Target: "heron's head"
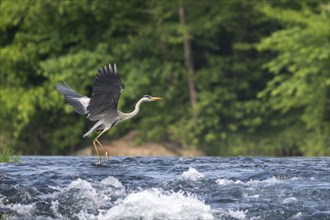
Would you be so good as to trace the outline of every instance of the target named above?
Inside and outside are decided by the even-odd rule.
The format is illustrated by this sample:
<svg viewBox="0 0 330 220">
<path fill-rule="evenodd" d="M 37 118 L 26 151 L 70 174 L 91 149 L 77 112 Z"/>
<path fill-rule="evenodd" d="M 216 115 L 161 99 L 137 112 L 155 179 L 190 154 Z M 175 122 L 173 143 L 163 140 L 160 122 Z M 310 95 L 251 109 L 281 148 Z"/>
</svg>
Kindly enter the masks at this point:
<svg viewBox="0 0 330 220">
<path fill-rule="evenodd" d="M 143 101 L 148 102 L 155 101 L 163 99 L 158 97 L 153 97 L 149 95 L 144 95 L 142 99 L 143 99 Z"/>
</svg>

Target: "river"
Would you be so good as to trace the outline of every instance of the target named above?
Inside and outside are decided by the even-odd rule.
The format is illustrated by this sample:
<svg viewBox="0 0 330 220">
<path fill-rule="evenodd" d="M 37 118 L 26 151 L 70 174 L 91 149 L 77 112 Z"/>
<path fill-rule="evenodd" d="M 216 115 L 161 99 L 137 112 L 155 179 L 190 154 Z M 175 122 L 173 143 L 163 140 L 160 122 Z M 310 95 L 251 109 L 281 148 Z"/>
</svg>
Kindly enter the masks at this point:
<svg viewBox="0 0 330 220">
<path fill-rule="evenodd" d="M 199 157 L 195 158 L 179 157 L 110 157 L 110 161 L 102 161 L 102 165 L 95 165 L 96 157 L 42 156 L 22 156 L 20 163 L 0 163 L 0 219 L 34 219 L 78 219 L 201 219 L 255 220 L 274 219 L 330 219 L 330 157 L 313 158 L 298 157 L 294 158 L 244 157 L 225 158 L 221 157 Z"/>
</svg>

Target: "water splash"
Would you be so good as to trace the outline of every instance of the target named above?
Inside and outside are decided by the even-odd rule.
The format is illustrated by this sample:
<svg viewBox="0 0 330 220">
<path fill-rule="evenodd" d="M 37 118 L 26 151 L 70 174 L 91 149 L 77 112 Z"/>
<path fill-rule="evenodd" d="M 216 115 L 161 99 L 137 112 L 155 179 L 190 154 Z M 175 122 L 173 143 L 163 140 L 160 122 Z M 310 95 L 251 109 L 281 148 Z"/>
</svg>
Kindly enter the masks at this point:
<svg viewBox="0 0 330 220">
<path fill-rule="evenodd" d="M 214 219 L 211 213 L 211 208 L 203 202 L 192 196 L 186 196 L 181 192 L 166 192 L 162 190 L 158 189 L 151 189 L 129 194 L 128 196 L 121 201 L 117 202 L 117 204 L 108 211 L 97 216 L 101 219 Z"/>
<path fill-rule="evenodd" d="M 183 172 L 181 176 L 180 175 L 180 179 L 184 180 L 195 181 L 199 181 L 205 179 L 205 175 L 202 173 L 201 173 L 194 168 L 190 167 L 189 167 L 188 171 Z"/>
<path fill-rule="evenodd" d="M 245 159 L 204 157 L 200 158 L 160 158 L 138 157 L 134 158 L 116 157 L 100 166 L 94 166 L 95 157 L 27 157 L 23 156 L 20 164 L 1 164 L 0 171 L 0 219 L 11 220 L 31 219 L 35 220 L 82 219 L 107 219 L 111 218 L 132 219 L 192 219 L 196 218 L 205 219 L 241 220 L 246 219 L 252 220 L 271 219 L 328 219 L 330 212 L 329 207 L 330 199 L 328 195 L 330 191 L 329 176 L 330 169 L 329 158 L 251 158 Z"/>
<path fill-rule="evenodd" d="M 299 179 L 295 177 L 288 179 L 282 179 L 274 176 L 264 180 L 252 179 L 248 181 L 244 182 L 240 180 L 232 180 L 224 178 L 218 179 L 216 181 L 217 184 L 223 186 L 236 184 L 253 185 L 260 185 L 260 184 L 264 185 L 268 185 L 285 183 L 289 181 L 294 181 L 299 180 Z"/>
</svg>

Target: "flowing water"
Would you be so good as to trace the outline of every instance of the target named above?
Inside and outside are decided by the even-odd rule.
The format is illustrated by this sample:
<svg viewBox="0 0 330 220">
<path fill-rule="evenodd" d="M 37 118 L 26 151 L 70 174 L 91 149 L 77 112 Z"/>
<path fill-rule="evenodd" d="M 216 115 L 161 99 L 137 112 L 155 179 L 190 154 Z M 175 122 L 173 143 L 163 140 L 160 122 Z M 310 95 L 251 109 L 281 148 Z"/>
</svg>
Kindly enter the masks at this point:
<svg viewBox="0 0 330 220">
<path fill-rule="evenodd" d="M 101 165 L 95 165 L 96 157 L 46 157 L 22 156 L 20 163 L 0 163 L 0 219 L 124 219 L 249 219 L 253 220 L 264 219 L 330 219 L 330 158 L 326 157 L 318 158 L 283 158 L 239 157 L 233 158 L 211 157 L 188 158 L 176 157 L 111 157 L 109 161 L 103 161 Z"/>
</svg>

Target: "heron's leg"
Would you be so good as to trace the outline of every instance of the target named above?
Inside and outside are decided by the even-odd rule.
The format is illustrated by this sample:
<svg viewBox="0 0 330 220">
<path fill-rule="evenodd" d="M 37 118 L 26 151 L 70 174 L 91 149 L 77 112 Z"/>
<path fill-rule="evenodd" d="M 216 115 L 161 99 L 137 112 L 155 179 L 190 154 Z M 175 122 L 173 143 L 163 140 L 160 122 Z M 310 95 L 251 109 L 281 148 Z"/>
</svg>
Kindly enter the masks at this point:
<svg viewBox="0 0 330 220">
<path fill-rule="evenodd" d="M 101 158 L 96 145 L 97 138 L 95 138 L 93 142 L 93 144 L 95 148 L 96 152 L 98 156 L 98 159 L 97 164 L 100 164 L 101 162 Z"/>
<path fill-rule="evenodd" d="M 109 158 L 109 153 L 103 146 L 99 140 L 96 140 L 96 141 L 102 148 L 105 152 L 105 157 L 107 161 Z"/>
<path fill-rule="evenodd" d="M 95 140 L 102 148 L 105 152 L 105 156 L 107 161 L 109 158 L 109 153 L 108 152 L 103 146 L 98 139 L 102 134 L 106 132 L 109 128 L 105 128 L 95 139 Z"/>
</svg>

